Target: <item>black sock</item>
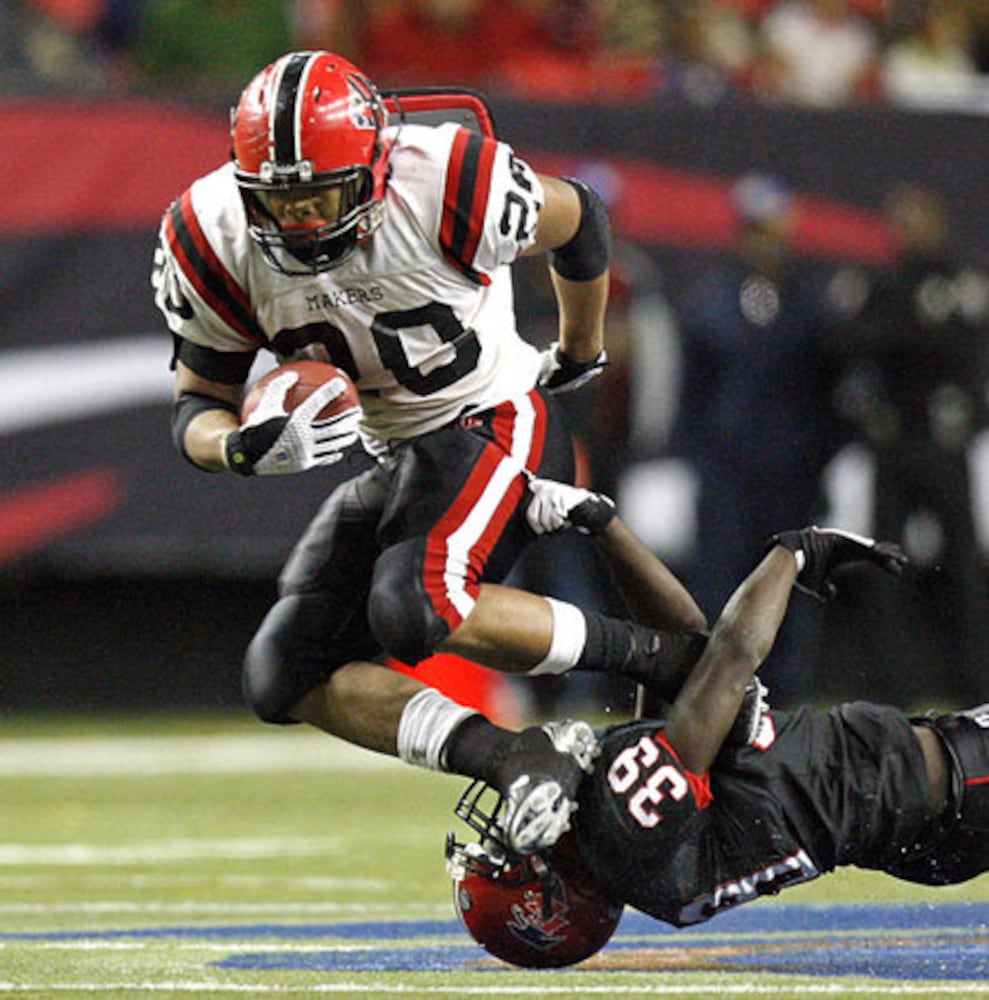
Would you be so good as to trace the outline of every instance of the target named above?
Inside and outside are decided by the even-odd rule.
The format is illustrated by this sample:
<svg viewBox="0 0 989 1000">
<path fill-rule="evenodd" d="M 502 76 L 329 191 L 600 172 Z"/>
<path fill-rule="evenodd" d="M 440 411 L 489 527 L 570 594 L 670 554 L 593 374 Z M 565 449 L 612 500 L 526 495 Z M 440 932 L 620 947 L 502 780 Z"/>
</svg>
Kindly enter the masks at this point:
<svg viewBox="0 0 989 1000">
<path fill-rule="evenodd" d="M 497 726 L 480 714 L 476 714 L 467 717 L 452 730 L 444 747 L 445 771 L 480 779 L 497 788 L 497 769 L 505 755 L 509 744 L 515 737 L 515 733 Z"/>
<path fill-rule="evenodd" d="M 585 611 L 587 634 L 584 649 L 574 669 L 611 673 L 618 673 L 644 685 L 667 701 L 672 701 L 706 644 L 708 636 L 705 632 L 650 629 L 628 621 Z"/>
<path fill-rule="evenodd" d="M 628 622 L 593 612 L 584 612 L 586 624 L 586 637 L 584 649 L 575 665 L 575 669 L 602 672 L 619 672 L 628 659 L 632 648 L 632 637 Z"/>
</svg>

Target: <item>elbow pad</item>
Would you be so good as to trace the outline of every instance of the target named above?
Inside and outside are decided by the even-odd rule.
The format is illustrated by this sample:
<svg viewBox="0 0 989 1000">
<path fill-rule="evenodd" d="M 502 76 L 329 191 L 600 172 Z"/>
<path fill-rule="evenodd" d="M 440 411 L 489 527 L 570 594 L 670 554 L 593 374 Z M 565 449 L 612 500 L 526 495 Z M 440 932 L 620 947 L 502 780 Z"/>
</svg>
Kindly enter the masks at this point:
<svg viewBox="0 0 989 1000">
<path fill-rule="evenodd" d="M 576 232 L 567 243 L 551 252 L 552 267 L 563 278 L 573 281 L 588 281 L 598 277 L 608 269 L 612 248 L 611 228 L 607 210 L 599 194 L 587 185 L 573 178 L 564 178 L 579 194 L 581 206 L 581 220 Z"/>
</svg>

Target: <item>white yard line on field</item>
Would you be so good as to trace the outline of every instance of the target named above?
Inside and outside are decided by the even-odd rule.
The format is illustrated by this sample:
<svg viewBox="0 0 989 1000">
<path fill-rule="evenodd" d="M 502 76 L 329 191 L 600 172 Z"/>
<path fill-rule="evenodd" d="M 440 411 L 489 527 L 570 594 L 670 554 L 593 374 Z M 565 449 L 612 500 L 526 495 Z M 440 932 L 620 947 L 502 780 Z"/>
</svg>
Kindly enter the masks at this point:
<svg viewBox="0 0 989 1000">
<path fill-rule="evenodd" d="M 41 865 L 50 866 L 129 865 L 137 863 L 160 863 L 223 859 L 254 859 L 333 854 L 340 851 L 343 843 L 342 838 L 299 838 L 270 837 L 266 838 L 178 839 L 108 845 L 83 843 L 49 844 L 0 843 L 0 866 Z"/>
<path fill-rule="evenodd" d="M 250 953 L 273 950 L 275 945 L 266 939 L 257 937 L 242 941 L 225 939 L 217 942 L 201 941 L 177 941 L 173 938 L 142 938 L 133 940 L 77 939 L 67 940 L 30 940 L 0 941 L 0 950 L 63 951 L 93 952 L 100 951 L 118 952 L 135 951 L 147 952 L 154 949 L 171 952 L 201 952 L 227 955 L 233 953 Z M 277 939 L 277 953 L 367 953 L 367 945 L 319 942 L 289 942 Z"/>
<path fill-rule="evenodd" d="M 267 730 L 259 724 L 257 735 L 242 734 L 115 736 L 108 737 L 36 738 L 28 737 L 0 738 L 0 778 L 73 778 L 145 776 L 171 774 L 208 774 L 319 771 L 367 771 L 407 767 L 398 761 L 311 731 Z"/>
<path fill-rule="evenodd" d="M 96 994 L 118 992 L 245 994 L 254 995 L 347 995 L 374 994 L 389 996 L 404 994 L 468 997 L 477 996 L 608 996 L 769 996 L 799 992 L 806 995 L 842 997 L 862 996 L 909 995 L 924 997 L 939 995 L 988 995 L 989 987 L 982 984 L 838 984 L 808 984 L 777 986 L 742 982 L 704 986 L 679 983 L 630 985 L 607 984 L 593 985 L 576 982 L 572 985 L 539 984 L 530 988 L 516 984 L 475 986 L 461 985 L 407 985 L 391 982 L 360 982 L 313 983 L 306 985 L 246 984 L 212 981 L 199 982 L 189 981 L 153 983 L 16 983 L 0 981 L 0 992 L 88 992 Z"/>
</svg>

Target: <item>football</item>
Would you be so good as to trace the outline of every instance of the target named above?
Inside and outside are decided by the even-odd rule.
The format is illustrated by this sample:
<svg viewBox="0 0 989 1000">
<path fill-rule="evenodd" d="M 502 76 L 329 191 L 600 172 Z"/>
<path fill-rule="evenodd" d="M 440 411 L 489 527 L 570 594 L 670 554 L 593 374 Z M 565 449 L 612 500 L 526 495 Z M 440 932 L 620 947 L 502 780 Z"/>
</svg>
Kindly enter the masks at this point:
<svg viewBox="0 0 989 1000">
<path fill-rule="evenodd" d="M 257 406 L 265 390 L 275 378 L 286 373 L 296 373 L 299 377 L 289 389 L 285 399 L 285 409 L 290 413 L 304 402 L 316 389 L 335 378 L 343 380 L 344 390 L 317 414 L 315 419 L 326 419 L 352 407 L 360 404 L 358 390 L 347 373 L 332 364 L 311 360 L 302 360 L 284 364 L 268 372 L 247 391 L 241 410 L 241 422 L 246 422 Z"/>
</svg>

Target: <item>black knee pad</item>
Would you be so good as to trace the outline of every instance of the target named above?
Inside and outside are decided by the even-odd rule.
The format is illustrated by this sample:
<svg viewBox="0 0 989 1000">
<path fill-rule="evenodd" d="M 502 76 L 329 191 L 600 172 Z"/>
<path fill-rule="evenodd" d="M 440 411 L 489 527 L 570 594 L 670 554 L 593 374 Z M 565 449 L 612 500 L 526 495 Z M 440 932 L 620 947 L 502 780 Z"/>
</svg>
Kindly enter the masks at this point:
<svg viewBox="0 0 989 1000">
<path fill-rule="evenodd" d="M 942 737 L 953 762 L 955 774 L 957 813 L 960 822 L 974 829 L 981 830 L 986 839 L 989 850 L 989 703 L 970 710 L 936 717 L 929 723 Z"/>
<path fill-rule="evenodd" d="M 282 597 L 270 610 L 248 647 L 243 663 L 242 688 L 245 701 L 258 717 L 266 722 L 282 724 L 293 722 L 289 711 L 304 695 L 328 679 L 338 667 L 352 660 L 373 658 L 381 651 L 363 624 L 363 615 L 355 612 L 353 618 L 332 632 L 326 628 L 330 618 L 325 595 L 290 594 Z"/>
<path fill-rule="evenodd" d="M 376 563 L 367 609 L 370 626 L 377 640 L 388 654 L 409 665 L 414 665 L 432 655 L 450 631 L 446 623 L 436 612 L 426 592 L 423 575 L 424 541 L 413 539 L 391 546 L 380 555 Z"/>
<path fill-rule="evenodd" d="M 292 623 L 296 615 L 297 598 L 281 599 L 269 612 L 249 645 L 245 655 L 242 674 L 242 692 L 248 706 L 263 722 L 282 723 L 289 721 L 287 714 L 289 709 L 306 691 L 299 691 L 291 672 Z"/>
<path fill-rule="evenodd" d="M 963 882 L 989 870 L 989 703 L 967 711 L 938 716 L 928 716 L 911 720 L 935 730 L 941 738 L 951 762 L 952 802 L 944 819 L 944 833 L 927 856 L 911 864 L 907 877 L 912 881 L 945 885 Z"/>
</svg>

